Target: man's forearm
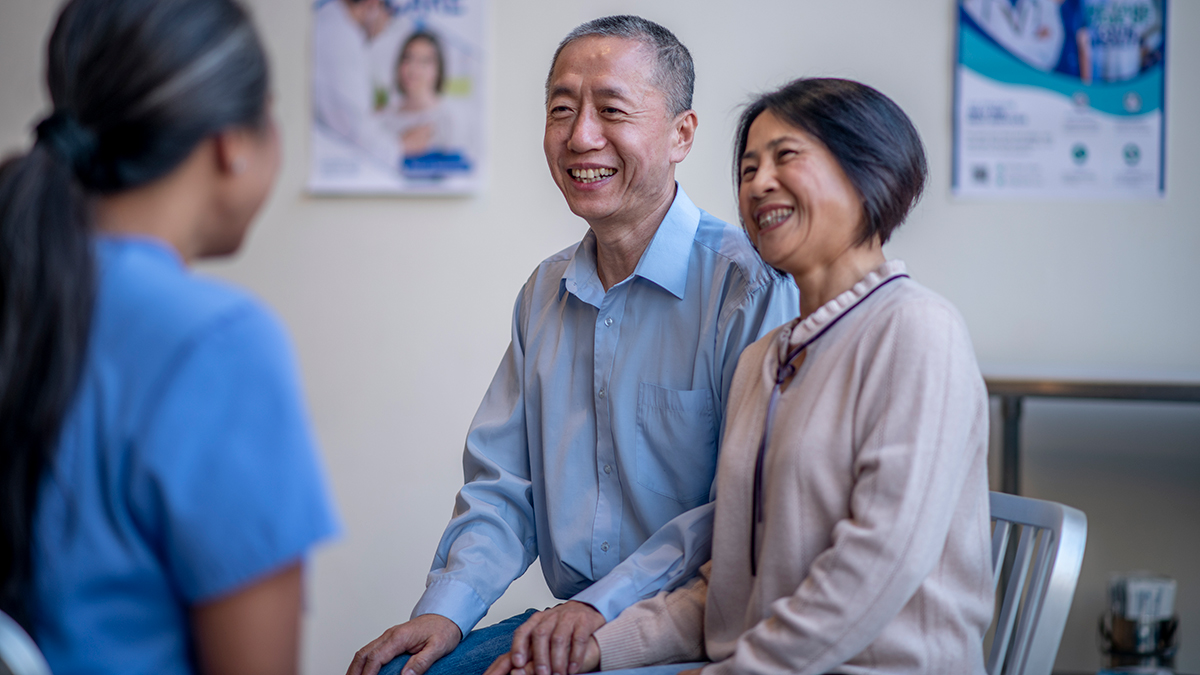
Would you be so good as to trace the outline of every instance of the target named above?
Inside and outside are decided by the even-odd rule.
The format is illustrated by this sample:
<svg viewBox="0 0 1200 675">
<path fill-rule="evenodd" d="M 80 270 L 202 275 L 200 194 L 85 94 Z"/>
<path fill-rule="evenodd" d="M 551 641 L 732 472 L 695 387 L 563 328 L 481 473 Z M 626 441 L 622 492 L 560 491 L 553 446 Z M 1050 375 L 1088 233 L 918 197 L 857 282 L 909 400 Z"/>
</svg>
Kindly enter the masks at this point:
<svg viewBox="0 0 1200 675">
<path fill-rule="evenodd" d="M 660 591 L 673 589 L 694 576 L 702 565 L 711 558 L 711 544 L 714 503 L 708 503 L 679 515 L 667 523 L 607 575 L 571 599 L 591 605 L 610 622 L 625 608 Z"/>
</svg>

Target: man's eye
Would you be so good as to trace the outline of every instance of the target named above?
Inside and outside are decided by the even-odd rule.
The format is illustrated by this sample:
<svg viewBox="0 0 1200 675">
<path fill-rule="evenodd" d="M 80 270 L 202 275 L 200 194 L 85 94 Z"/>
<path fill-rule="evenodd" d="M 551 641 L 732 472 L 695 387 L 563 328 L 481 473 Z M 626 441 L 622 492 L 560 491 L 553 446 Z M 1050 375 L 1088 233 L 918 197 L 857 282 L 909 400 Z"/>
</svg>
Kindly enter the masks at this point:
<svg viewBox="0 0 1200 675">
<path fill-rule="evenodd" d="M 623 111 L 614 107 L 609 106 L 601 108 L 601 112 L 605 114 L 619 114 Z"/>
</svg>

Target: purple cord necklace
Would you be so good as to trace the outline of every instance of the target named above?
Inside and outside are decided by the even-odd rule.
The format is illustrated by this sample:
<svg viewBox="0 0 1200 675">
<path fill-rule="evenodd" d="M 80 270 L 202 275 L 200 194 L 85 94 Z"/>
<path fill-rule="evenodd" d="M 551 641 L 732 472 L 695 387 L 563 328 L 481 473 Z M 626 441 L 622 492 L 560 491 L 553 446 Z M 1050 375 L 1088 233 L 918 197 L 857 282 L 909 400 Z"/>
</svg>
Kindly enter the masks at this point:
<svg viewBox="0 0 1200 675">
<path fill-rule="evenodd" d="M 908 278 L 909 274 L 898 274 L 887 279 L 874 288 L 811 337 L 790 351 L 782 363 L 777 366 L 775 382 L 769 402 L 764 422 L 764 429 L 757 455 L 754 475 L 750 557 L 752 575 L 757 577 L 757 530 L 763 519 L 764 499 L 763 487 L 765 458 L 776 404 L 781 392 L 783 383 L 796 374 L 797 369 L 792 362 L 799 356 L 801 352 L 823 335 L 838 322 L 878 290 L 891 282 L 901 278 Z"/>
</svg>

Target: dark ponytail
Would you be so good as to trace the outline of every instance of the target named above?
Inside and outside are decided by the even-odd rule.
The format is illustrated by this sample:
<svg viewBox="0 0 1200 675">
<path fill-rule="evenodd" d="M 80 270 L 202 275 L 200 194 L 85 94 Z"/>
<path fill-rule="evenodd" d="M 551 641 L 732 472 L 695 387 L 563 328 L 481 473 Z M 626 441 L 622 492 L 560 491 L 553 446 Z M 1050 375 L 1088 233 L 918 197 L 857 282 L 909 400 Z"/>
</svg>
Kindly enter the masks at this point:
<svg viewBox="0 0 1200 675">
<path fill-rule="evenodd" d="M 91 243 L 90 205 L 93 198 L 149 184 L 177 167 L 203 139 L 230 127 L 258 127 L 264 124 L 268 82 L 266 59 L 247 14 L 234 0 L 72 0 L 63 8 L 48 45 L 47 79 L 54 111 L 36 127 L 37 140 L 28 153 L 0 163 L 0 607 L 28 629 L 32 623 L 32 532 L 40 482 L 53 458 L 61 427 L 76 394 L 85 360 L 97 279 Z"/>
</svg>

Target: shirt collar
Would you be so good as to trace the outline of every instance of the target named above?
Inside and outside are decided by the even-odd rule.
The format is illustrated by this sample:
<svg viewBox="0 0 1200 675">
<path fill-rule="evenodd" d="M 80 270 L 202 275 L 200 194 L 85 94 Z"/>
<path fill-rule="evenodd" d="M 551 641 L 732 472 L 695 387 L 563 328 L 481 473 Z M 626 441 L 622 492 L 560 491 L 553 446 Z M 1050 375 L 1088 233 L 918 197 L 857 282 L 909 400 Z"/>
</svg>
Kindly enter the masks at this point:
<svg viewBox="0 0 1200 675">
<path fill-rule="evenodd" d="M 699 226 L 700 211 L 677 183 L 675 198 L 659 226 L 651 242 L 643 253 L 632 275 L 654 283 L 679 299 L 684 299 L 692 244 Z M 559 297 L 568 290 L 588 302 L 598 287 L 600 297 L 604 293 L 598 277 L 596 263 L 596 243 L 594 233 L 589 229 L 572 256 L 567 266 L 560 284 Z"/>
<path fill-rule="evenodd" d="M 94 241 L 100 249 L 108 251 L 121 251 L 129 249 L 136 249 L 159 259 L 170 262 L 179 267 L 186 267 L 184 260 L 178 251 L 161 239 L 148 235 L 99 233 L 94 236 Z"/>
<path fill-rule="evenodd" d="M 861 280 L 851 287 L 823 305 L 803 320 L 795 319 L 790 330 L 781 331 L 779 341 L 780 359 L 784 359 L 789 351 L 817 334 L 851 309 L 877 288 L 894 277 L 907 274 L 904 262 L 898 259 L 885 262 L 871 271 Z"/>
</svg>

